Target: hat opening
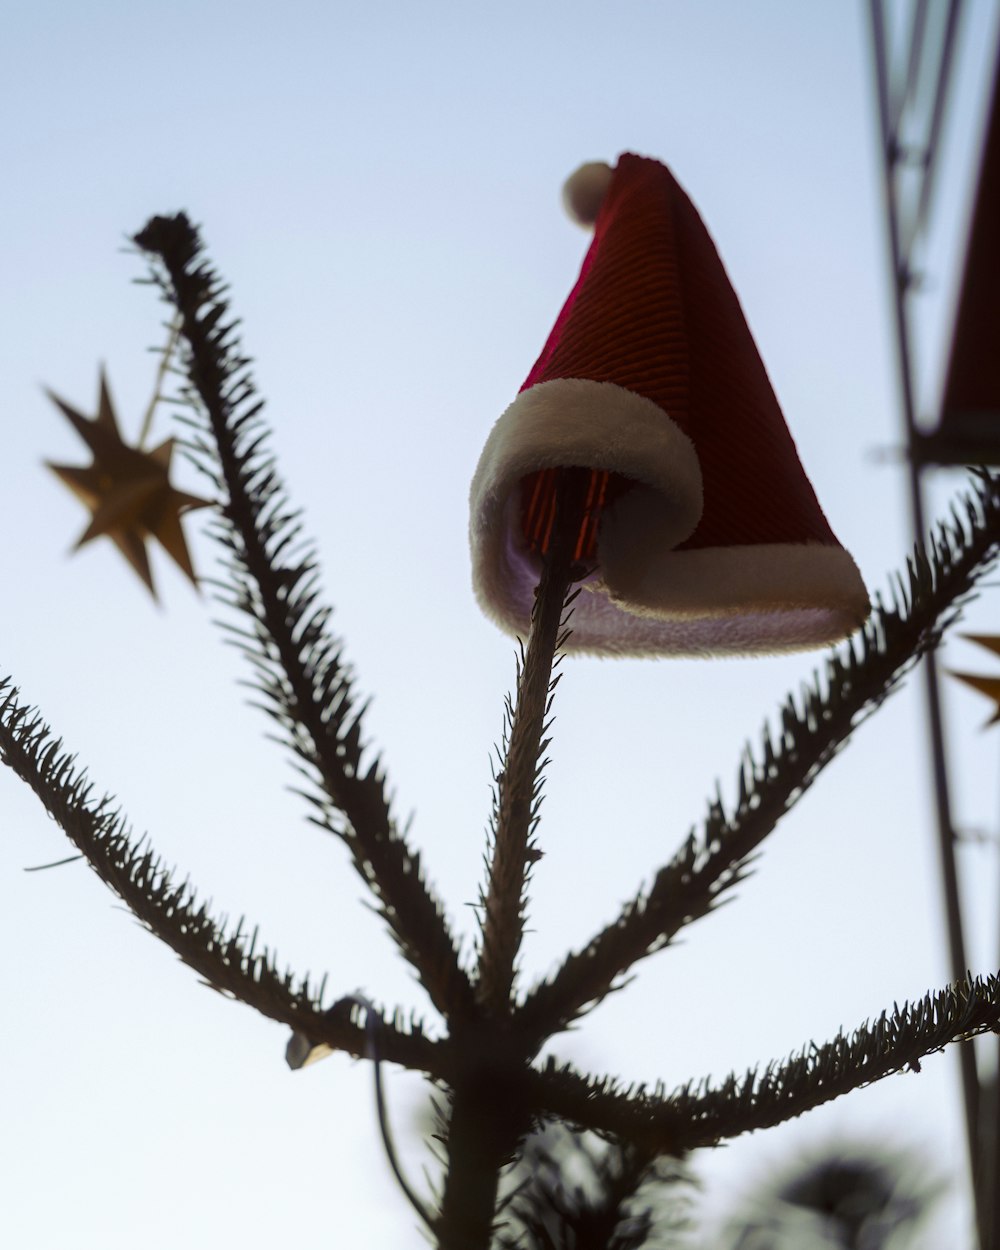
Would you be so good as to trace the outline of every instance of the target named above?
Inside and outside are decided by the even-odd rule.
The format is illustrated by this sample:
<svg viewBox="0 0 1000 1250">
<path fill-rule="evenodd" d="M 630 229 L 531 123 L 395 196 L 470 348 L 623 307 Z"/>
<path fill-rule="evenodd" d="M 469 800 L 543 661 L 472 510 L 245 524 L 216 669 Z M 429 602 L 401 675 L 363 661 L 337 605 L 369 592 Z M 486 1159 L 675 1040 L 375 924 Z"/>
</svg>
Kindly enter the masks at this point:
<svg viewBox="0 0 1000 1250">
<path fill-rule="evenodd" d="M 638 484 L 622 474 L 606 470 L 582 467 L 548 467 L 529 474 L 521 479 L 519 492 L 521 529 L 527 549 L 537 556 L 544 556 L 550 547 L 556 512 L 557 491 L 566 474 L 581 474 L 588 480 L 580 487 L 579 495 L 583 500 L 572 556 L 574 562 L 589 563 L 597 559 L 599 530 L 604 513 Z"/>
</svg>

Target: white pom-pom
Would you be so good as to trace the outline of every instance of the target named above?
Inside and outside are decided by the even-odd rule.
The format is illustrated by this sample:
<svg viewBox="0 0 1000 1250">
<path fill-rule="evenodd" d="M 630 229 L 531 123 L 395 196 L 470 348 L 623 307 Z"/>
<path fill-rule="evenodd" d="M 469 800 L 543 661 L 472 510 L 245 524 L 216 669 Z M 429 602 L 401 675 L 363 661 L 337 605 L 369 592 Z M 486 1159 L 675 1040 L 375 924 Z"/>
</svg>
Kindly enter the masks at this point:
<svg viewBox="0 0 1000 1250">
<path fill-rule="evenodd" d="M 610 166 L 603 162 L 588 162 L 577 169 L 564 183 L 562 195 L 564 207 L 571 220 L 584 227 L 591 227 L 595 222 L 613 173 Z"/>
</svg>

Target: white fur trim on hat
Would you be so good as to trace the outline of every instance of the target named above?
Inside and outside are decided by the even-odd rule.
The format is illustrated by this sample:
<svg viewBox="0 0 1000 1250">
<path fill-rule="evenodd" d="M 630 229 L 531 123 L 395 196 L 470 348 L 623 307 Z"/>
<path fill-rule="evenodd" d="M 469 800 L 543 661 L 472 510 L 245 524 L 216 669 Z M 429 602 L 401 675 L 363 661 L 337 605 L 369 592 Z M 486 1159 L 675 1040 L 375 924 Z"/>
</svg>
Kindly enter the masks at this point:
<svg viewBox="0 0 1000 1250">
<path fill-rule="evenodd" d="M 612 383 L 567 379 L 543 382 L 521 393 L 496 422 L 487 440 L 472 482 L 470 531 L 474 584 L 484 611 L 511 632 L 525 632 L 541 568 L 537 557 L 527 549 L 520 523 L 520 481 L 537 470 L 563 465 L 619 472 L 639 484 L 629 493 L 643 497 L 641 545 L 670 549 L 690 535 L 700 519 L 702 507 L 701 473 L 694 446 L 659 406 L 644 397 Z"/>
<path fill-rule="evenodd" d="M 576 224 L 588 228 L 594 225 L 614 171 L 605 162 L 590 162 L 582 165 L 564 183 L 562 194 L 564 208 L 568 215 Z"/>
<path fill-rule="evenodd" d="M 693 444 L 657 404 L 613 383 L 567 379 L 543 382 L 521 393 L 493 426 L 472 482 L 470 533 L 475 591 L 483 609 L 506 631 L 526 637 L 541 564 L 525 543 L 521 526 L 520 481 L 540 468 L 576 466 L 617 472 L 639 484 L 605 511 L 598 534 L 598 568 L 584 583 L 573 609 L 568 650 L 609 656 L 646 655 L 699 656 L 778 653 L 816 647 L 840 638 L 864 622 L 869 606 L 862 579 L 850 555 L 840 545 L 786 543 L 675 551 L 694 531 L 702 514 L 701 472 Z"/>
<path fill-rule="evenodd" d="M 607 588 L 594 581 L 575 601 L 566 650 L 607 657 L 637 657 L 708 658 L 781 654 L 812 649 L 836 642 L 861 626 L 870 609 L 864 591 L 839 607 L 829 607 L 830 587 L 861 582 L 852 558 L 843 548 L 810 543 L 761 545 L 730 549 L 709 549 L 675 552 L 663 567 L 682 581 L 704 585 L 717 577 L 724 582 L 727 573 L 735 573 L 733 590 L 742 583 L 744 602 L 713 609 L 682 608 L 656 615 L 630 611 L 607 595 Z M 818 606 L 787 606 L 787 588 L 781 585 L 784 570 L 798 562 L 810 566 L 810 580 L 826 586 L 827 592 Z M 527 638 L 527 623 L 515 632 Z"/>
</svg>

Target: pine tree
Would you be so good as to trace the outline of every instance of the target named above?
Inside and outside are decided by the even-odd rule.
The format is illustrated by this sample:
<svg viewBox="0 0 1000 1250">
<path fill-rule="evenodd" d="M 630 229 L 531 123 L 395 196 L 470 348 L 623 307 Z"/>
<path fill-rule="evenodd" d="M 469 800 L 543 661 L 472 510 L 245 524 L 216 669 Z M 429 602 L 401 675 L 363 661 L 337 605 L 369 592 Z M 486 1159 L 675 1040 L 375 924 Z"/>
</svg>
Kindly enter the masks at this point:
<svg viewBox="0 0 1000 1250">
<path fill-rule="evenodd" d="M 229 610 L 228 631 L 246 656 L 259 700 L 296 762 L 312 820 L 343 842 L 388 931 L 429 997 L 438 1019 L 428 1026 L 406 1011 L 349 994 L 334 998 L 275 959 L 242 924 L 227 929 L 132 831 L 125 814 L 96 790 L 53 730 L 7 678 L 0 707 L 0 752 L 95 870 L 143 924 L 209 984 L 290 1028 L 289 1062 L 300 1065 L 324 1047 L 366 1060 L 421 1072 L 438 1090 L 443 1179 L 440 1194 L 421 1199 L 406 1182 L 385 1129 L 390 1161 L 432 1243 L 444 1250 L 485 1250 L 489 1247 L 652 1247 L 683 1208 L 683 1160 L 692 1151 L 779 1123 L 895 1072 L 918 1068 L 922 1057 L 1000 1025 L 1000 980 L 970 977 L 756 1069 L 715 1079 L 696 1076 L 677 1089 L 636 1087 L 539 1056 L 547 1041 L 579 1021 L 637 967 L 734 894 L 762 844 L 853 734 L 941 638 L 1000 552 L 1000 478 L 979 470 L 924 549 L 911 553 L 865 625 L 828 658 L 822 675 L 785 702 L 778 723 L 739 761 L 737 802 L 710 797 L 703 821 L 615 919 L 541 982 L 525 988 L 516 975 L 536 839 L 560 652 L 570 632 L 581 570 L 570 544 L 580 506 L 578 478 L 566 470 L 557 483 L 555 526 L 506 717 L 496 776 L 476 958 L 465 960 L 417 849 L 391 809 L 385 763 L 366 746 L 364 711 L 317 585 L 317 556 L 286 493 L 224 283 L 207 260 L 198 231 L 180 215 L 153 219 L 134 237 L 178 326 L 185 444 L 216 500 L 209 529 L 226 554 L 227 578 L 219 593 Z M 153 529 L 139 510 L 104 530 L 127 541 L 129 525 Z M 566 1160 L 575 1152 L 590 1177 L 574 1187 Z"/>
</svg>

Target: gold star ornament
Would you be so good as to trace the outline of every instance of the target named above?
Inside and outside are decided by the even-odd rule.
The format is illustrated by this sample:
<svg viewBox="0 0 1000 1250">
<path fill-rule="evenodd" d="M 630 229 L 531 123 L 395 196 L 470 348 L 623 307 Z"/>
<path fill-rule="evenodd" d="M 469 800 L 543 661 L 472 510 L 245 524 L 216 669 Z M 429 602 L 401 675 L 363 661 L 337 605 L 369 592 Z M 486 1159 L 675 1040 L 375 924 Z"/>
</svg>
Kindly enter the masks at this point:
<svg viewBox="0 0 1000 1250">
<path fill-rule="evenodd" d="M 98 413 L 95 419 L 87 418 L 50 391 L 48 395 L 88 445 L 94 461 L 88 466 L 47 465 L 89 509 L 92 519 L 75 545 L 74 551 L 102 534 L 112 539 L 156 599 L 146 545 L 147 540 L 155 538 L 196 587 L 197 583 L 181 524 L 182 512 L 210 505 L 210 501 L 176 490 L 168 480 L 174 441 L 170 438 L 149 452 L 125 443 L 121 436 L 103 369 L 101 373 Z"/>
<path fill-rule="evenodd" d="M 984 728 L 1000 722 L 1000 678 L 952 671 L 951 675 L 995 702 L 994 714 L 986 723 Z M 962 635 L 966 640 L 986 648 L 996 655 L 1000 655 L 1000 635 Z"/>
</svg>

